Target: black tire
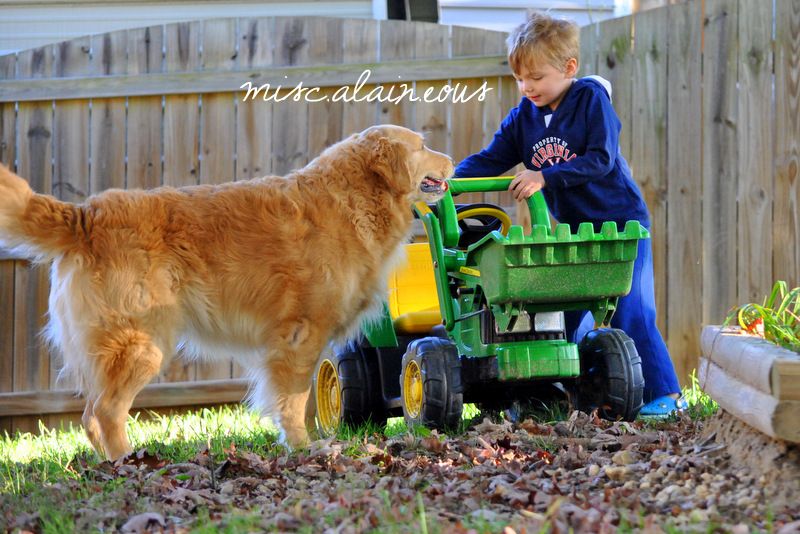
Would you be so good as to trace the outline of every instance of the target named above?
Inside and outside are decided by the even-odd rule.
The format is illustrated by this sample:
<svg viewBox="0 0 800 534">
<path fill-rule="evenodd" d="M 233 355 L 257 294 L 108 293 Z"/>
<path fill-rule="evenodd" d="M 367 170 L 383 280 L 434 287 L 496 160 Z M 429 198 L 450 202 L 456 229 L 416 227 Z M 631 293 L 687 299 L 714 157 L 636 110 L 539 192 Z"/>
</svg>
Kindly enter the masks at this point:
<svg viewBox="0 0 800 534">
<path fill-rule="evenodd" d="M 597 408 L 599 417 L 609 420 L 617 420 L 634 421 L 643 403 L 643 393 L 644 383 L 641 360 L 632 339 L 620 329 L 603 328 L 589 331 L 578 346 L 581 365 L 581 373 L 577 383 L 577 408 L 588 413 Z"/>
<path fill-rule="evenodd" d="M 322 365 L 328 362 L 335 368 L 339 398 L 337 422 L 355 426 L 361 425 L 368 421 L 380 426 L 385 424 L 388 416 L 381 392 L 376 349 L 364 346 L 356 341 L 350 341 L 341 349 L 336 351 L 333 356 L 321 360 L 314 375 L 312 391 L 316 394 Z M 317 409 L 317 428 L 320 435 L 327 436 L 332 434 L 330 425 L 322 425 L 319 419 L 321 399 L 315 398 Z"/>
<path fill-rule="evenodd" d="M 447 340 L 434 337 L 428 337 L 412 341 L 402 359 L 400 386 L 404 417 L 409 429 L 419 425 L 440 430 L 455 430 L 460 424 L 463 408 L 463 387 L 461 377 L 461 362 L 455 346 Z"/>
</svg>

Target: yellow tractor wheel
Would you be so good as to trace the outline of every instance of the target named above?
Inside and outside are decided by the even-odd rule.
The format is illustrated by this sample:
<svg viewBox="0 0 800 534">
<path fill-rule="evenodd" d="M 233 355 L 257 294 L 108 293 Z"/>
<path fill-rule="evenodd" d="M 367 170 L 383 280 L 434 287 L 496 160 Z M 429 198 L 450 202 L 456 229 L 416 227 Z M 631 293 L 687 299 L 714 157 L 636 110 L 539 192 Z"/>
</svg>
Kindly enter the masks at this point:
<svg viewBox="0 0 800 534">
<path fill-rule="evenodd" d="M 404 413 L 407 413 L 412 418 L 418 418 L 422 410 L 423 394 L 423 386 L 421 370 L 417 361 L 412 359 L 406 365 L 403 375 L 403 389 L 402 396 Z"/>
<path fill-rule="evenodd" d="M 400 380 L 402 406 L 405 420 L 408 427 L 422 426 L 444 430 L 457 428 L 461 420 L 463 405 L 463 388 L 461 378 L 461 362 L 455 346 L 448 341 L 433 336 L 412 341 L 402 359 Z"/>
<path fill-rule="evenodd" d="M 318 364 L 314 374 L 312 390 L 316 412 L 316 430 L 321 437 L 329 437 L 335 435 L 340 425 L 345 424 L 356 427 L 368 421 L 378 426 L 384 425 L 388 416 L 381 388 L 377 350 L 352 340 L 332 355 L 323 357 Z"/>
<path fill-rule="evenodd" d="M 318 429 L 322 436 L 327 437 L 334 435 L 338 429 L 341 419 L 342 400 L 341 387 L 336 366 L 330 358 L 324 358 L 319 364 L 315 377 L 315 387 L 314 391 L 316 402 Z"/>
</svg>

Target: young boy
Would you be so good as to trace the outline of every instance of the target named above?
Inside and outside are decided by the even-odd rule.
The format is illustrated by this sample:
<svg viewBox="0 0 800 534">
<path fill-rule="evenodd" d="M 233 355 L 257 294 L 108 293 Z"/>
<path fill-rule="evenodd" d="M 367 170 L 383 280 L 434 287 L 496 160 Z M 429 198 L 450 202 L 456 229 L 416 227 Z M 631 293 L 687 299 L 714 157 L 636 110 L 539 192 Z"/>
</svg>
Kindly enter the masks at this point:
<svg viewBox="0 0 800 534">
<path fill-rule="evenodd" d="M 599 77 L 573 78 L 578 70 L 579 47 L 579 30 L 573 22 L 554 19 L 535 12 L 526 22 L 514 30 L 508 38 L 509 62 L 523 98 L 504 120 L 488 147 L 462 161 L 455 170 L 456 177 L 498 176 L 522 161 L 526 169 L 516 175 L 509 188 L 516 200 L 522 200 L 541 190 L 554 217 L 560 222 L 570 224 L 574 233 L 580 222 L 593 222 L 598 230 L 603 221 L 614 221 L 621 227 L 629 220 L 637 220 L 646 227 L 650 226 L 648 210 L 626 162 L 619 150 L 618 141 L 621 124 L 611 104 L 608 82 Z M 645 384 L 645 405 L 639 413 L 644 416 L 665 416 L 684 408 L 676 375 L 664 342 L 656 326 L 652 258 L 650 240 L 640 240 L 634 269 L 631 293 L 619 301 L 611 326 L 625 331 L 634 341 L 641 357 Z M 567 331 L 577 341 L 593 326 L 590 313 L 567 314 Z"/>
</svg>

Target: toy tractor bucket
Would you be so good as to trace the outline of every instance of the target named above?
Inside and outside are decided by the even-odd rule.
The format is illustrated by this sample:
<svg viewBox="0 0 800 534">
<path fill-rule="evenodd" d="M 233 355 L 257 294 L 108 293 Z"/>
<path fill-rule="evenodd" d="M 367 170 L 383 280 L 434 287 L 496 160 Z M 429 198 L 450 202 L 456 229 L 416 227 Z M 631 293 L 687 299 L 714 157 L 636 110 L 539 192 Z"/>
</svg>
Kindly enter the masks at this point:
<svg viewBox="0 0 800 534">
<path fill-rule="evenodd" d="M 453 196 L 461 193 L 506 191 L 513 177 L 494 178 L 458 178 L 449 180 L 449 190 L 437 205 L 438 217 L 423 203 L 414 206 L 426 227 L 433 257 L 440 305 L 446 329 L 451 330 L 458 318 L 454 309 L 453 300 L 448 293 L 448 271 L 464 278 L 468 284 L 481 287 L 489 305 L 495 308 L 513 303 L 536 306 L 538 310 L 586 309 L 592 312 L 598 324 L 607 324 L 615 307 L 616 299 L 630 292 L 633 267 L 638 251 L 638 240 L 649 238 L 649 232 L 637 221 L 628 221 L 621 233 L 614 222 L 605 222 L 597 233 L 591 223 L 581 223 L 577 233 L 572 233 L 569 224 L 559 224 L 552 230 L 549 214 L 543 195 L 539 191 L 527 200 L 532 222 L 531 235 L 524 235 L 521 226 L 512 225 L 506 236 L 495 230 L 463 251 L 458 250 L 458 223 Z"/>
</svg>

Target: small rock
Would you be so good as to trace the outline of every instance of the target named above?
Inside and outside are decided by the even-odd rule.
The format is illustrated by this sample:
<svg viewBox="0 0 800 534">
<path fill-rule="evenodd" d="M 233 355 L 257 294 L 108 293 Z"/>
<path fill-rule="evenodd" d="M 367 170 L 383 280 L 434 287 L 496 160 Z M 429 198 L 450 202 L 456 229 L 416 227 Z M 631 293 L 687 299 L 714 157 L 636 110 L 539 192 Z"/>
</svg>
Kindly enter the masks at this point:
<svg viewBox="0 0 800 534">
<path fill-rule="evenodd" d="M 777 534 L 796 534 L 800 533 L 800 521 L 794 521 L 789 523 L 784 524 L 777 532 Z"/>
<path fill-rule="evenodd" d="M 616 481 L 621 481 L 631 472 L 629 468 L 625 466 L 614 467 L 612 466 L 608 466 L 605 468 L 605 472 L 609 479 Z"/>
<path fill-rule="evenodd" d="M 597 476 L 600 471 L 600 466 L 596 464 L 590 464 L 587 469 L 587 472 L 589 476 L 593 477 Z"/>
<path fill-rule="evenodd" d="M 615 453 L 612 457 L 612 463 L 619 465 L 629 465 L 637 461 L 634 455 L 628 450 L 622 450 Z"/>
<path fill-rule="evenodd" d="M 472 512 L 470 516 L 476 519 L 480 519 L 484 520 L 488 522 L 493 522 L 500 518 L 498 514 L 490 510 L 486 509 L 479 509 Z"/>
<path fill-rule="evenodd" d="M 699 484 L 695 489 L 695 496 L 701 499 L 706 499 L 710 494 L 710 492 L 708 488 L 705 484 Z"/>
<path fill-rule="evenodd" d="M 689 515 L 691 522 L 699 523 L 703 524 L 708 523 L 708 514 L 706 511 L 694 508 Z"/>
<path fill-rule="evenodd" d="M 122 527 L 122 532 L 133 533 L 140 533 L 150 531 L 152 527 L 159 526 L 163 528 L 166 526 L 164 518 L 161 514 L 150 512 L 131 517 Z"/>
</svg>

